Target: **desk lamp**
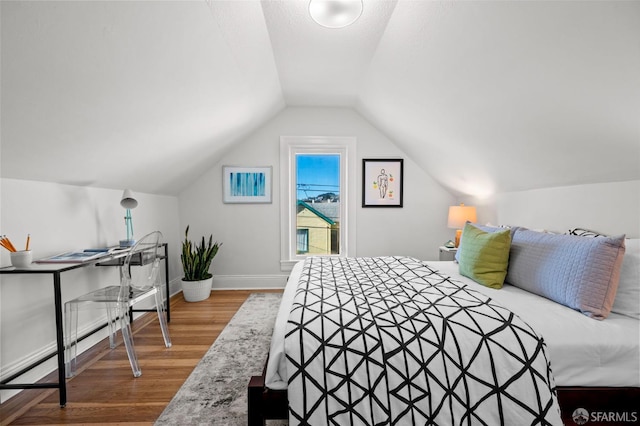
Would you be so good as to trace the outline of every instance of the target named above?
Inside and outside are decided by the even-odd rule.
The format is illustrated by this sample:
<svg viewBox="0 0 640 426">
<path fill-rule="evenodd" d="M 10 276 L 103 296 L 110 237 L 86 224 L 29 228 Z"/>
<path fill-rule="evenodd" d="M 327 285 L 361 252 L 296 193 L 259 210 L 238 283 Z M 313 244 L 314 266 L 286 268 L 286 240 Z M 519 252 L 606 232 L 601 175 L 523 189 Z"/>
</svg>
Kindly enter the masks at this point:
<svg viewBox="0 0 640 426">
<path fill-rule="evenodd" d="M 467 221 L 472 222 L 476 222 L 476 208 L 472 206 L 465 206 L 464 204 L 460 204 L 460 206 L 449 206 L 448 223 L 448 228 L 456 229 L 455 244 L 455 248 L 459 247 L 460 240 L 462 232 L 462 229 Z"/>
<path fill-rule="evenodd" d="M 131 247 L 135 244 L 135 240 L 133 238 L 133 230 L 131 213 L 131 209 L 134 209 L 138 204 L 137 200 L 134 197 L 133 192 L 129 189 L 125 189 L 122 196 L 120 203 L 122 207 L 126 209 L 125 217 L 126 235 L 126 240 L 120 240 L 120 247 Z"/>
</svg>

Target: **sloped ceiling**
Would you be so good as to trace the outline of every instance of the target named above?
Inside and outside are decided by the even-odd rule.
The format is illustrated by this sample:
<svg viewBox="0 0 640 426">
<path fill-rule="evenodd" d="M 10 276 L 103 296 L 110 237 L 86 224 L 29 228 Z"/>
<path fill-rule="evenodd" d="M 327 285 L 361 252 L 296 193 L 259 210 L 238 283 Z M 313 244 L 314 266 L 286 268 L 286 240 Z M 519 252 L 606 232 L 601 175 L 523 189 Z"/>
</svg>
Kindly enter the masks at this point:
<svg viewBox="0 0 640 426">
<path fill-rule="evenodd" d="M 1 176 L 5 177 L 134 190 L 162 194 L 177 194 L 235 144 L 287 106 L 346 106 L 355 108 L 448 189 L 457 194 L 485 195 L 497 192 L 585 183 L 640 179 L 640 2 L 373 1 L 365 0 L 362 17 L 350 27 L 333 31 L 316 25 L 307 14 L 308 1 L 207 1 L 75 2 L 1 2 Z"/>
<path fill-rule="evenodd" d="M 282 109 L 284 104 L 260 2 L 148 1 L 78 1 L 2 2 L 2 99 L 2 176 L 122 189 L 130 187 L 136 191 L 174 195 L 204 171 L 229 147 Z"/>
</svg>

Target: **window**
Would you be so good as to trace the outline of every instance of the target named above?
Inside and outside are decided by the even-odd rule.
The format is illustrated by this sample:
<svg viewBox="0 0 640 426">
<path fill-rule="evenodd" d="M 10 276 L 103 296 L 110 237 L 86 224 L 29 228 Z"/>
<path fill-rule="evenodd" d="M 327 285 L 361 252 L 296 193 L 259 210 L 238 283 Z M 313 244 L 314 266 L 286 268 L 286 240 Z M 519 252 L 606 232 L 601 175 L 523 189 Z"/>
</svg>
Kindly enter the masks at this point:
<svg viewBox="0 0 640 426">
<path fill-rule="evenodd" d="M 281 137 L 281 144 L 281 252 L 282 270 L 288 270 L 298 261 L 309 255 L 325 255 L 340 256 L 355 255 L 355 226 L 350 223 L 355 216 L 356 201 L 355 190 L 356 163 L 355 158 L 355 138 L 345 137 Z"/>
<path fill-rule="evenodd" d="M 298 249 L 297 254 L 306 253 L 316 255 L 322 255 L 339 254 L 341 213 L 340 186 L 340 154 L 315 153 L 311 154 L 303 153 L 296 153 L 295 157 L 296 215 L 296 228 L 298 233 L 305 231 L 308 237 L 306 250 L 302 251 Z"/>
<path fill-rule="evenodd" d="M 307 229 L 297 229 L 297 253 L 307 253 L 309 249 L 308 247 L 309 241 L 309 230 Z"/>
</svg>

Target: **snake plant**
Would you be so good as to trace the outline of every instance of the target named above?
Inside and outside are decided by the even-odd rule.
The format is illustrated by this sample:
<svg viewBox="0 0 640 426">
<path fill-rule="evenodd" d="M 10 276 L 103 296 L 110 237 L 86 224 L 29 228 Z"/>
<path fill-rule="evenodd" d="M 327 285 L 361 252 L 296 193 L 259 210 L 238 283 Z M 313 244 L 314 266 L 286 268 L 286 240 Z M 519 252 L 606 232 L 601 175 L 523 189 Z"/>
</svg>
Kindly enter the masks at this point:
<svg viewBox="0 0 640 426">
<path fill-rule="evenodd" d="M 217 242 L 213 243 L 213 238 L 211 234 L 206 245 L 204 235 L 199 245 L 193 244 L 188 238 L 189 226 L 187 226 L 185 233 L 185 239 L 182 245 L 181 259 L 184 273 L 183 281 L 198 281 L 207 279 L 212 277 L 209 268 L 213 259 L 216 255 L 219 248 L 222 244 Z"/>
</svg>

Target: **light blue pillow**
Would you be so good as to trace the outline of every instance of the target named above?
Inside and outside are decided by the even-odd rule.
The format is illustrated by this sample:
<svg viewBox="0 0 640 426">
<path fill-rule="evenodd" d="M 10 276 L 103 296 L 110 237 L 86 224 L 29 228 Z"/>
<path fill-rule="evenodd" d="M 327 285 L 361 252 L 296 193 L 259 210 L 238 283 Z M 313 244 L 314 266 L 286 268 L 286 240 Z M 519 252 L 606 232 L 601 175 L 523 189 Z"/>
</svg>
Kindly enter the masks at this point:
<svg viewBox="0 0 640 426">
<path fill-rule="evenodd" d="M 579 311 L 588 316 L 597 319 L 605 319 L 610 312 L 616 295 L 625 248 L 624 235 L 617 237 L 584 238 L 580 236 L 542 233 L 519 228 L 513 235 L 506 282 L 523 289 L 542 296 Z"/>
</svg>

